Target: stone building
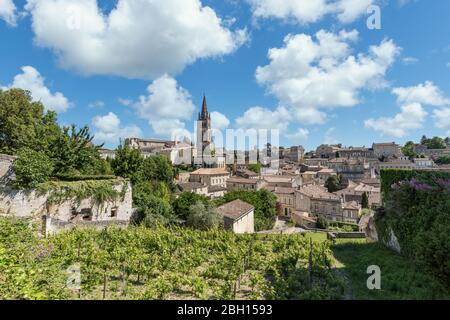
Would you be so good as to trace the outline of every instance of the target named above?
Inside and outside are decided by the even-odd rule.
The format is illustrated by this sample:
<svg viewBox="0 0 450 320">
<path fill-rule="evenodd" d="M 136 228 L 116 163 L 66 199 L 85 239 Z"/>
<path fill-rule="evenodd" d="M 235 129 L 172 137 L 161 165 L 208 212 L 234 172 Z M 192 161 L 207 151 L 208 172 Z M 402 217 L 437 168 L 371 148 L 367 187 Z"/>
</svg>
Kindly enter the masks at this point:
<svg viewBox="0 0 450 320">
<path fill-rule="evenodd" d="M 223 151 L 221 152 L 215 147 L 214 143 L 212 127 L 211 115 L 208 110 L 207 101 L 206 103 L 206 98 L 204 95 L 203 99 L 201 112 L 199 113 L 198 118 L 196 129 L 196 145 L 194 157 L 193 162 L 196 167 L 209 168 L 226 168 L 226 157 Z"/>
<path fill-rule="evenodd" d="M 276 187 L 273 193 L 277 196 L 277 201 L 279 206 L 280 212 L 281 215 L 287 217 L 292 217 L 291 216 L 295 209 L 295 197 L 296 189 L 292 188 L 280 187 Z"/>
<path fill-rule="evenodd" d="M 374 168 L 371 169 L 370 162 L 365 159 L 357 158 L 349 158 L 351 159 L 343 158 L 334 158 L 336 159 L 331 159 L 328 163 L 329 168 L 332 169 L 344 179 L 347 179 L 356 181 L 360 181 L 364 179 L 372 177 L 373 175 Z"/>
<path fill-rule="evenodd" d="M 201 168 L 191 173 L 189 180 L 191 182 L 196 182 L 208 186 L 208 194 L 211 198 L 215 198 L 220 197 L 224 195 L 227 189 L 227 181 L 230 177 L 230 173 L 223 168 Z"/>
<path fill-rule="evenodd" d="M 394 142 L 389 142 L 391 143 L 374 143 L 372 147 L 374 154 L 377 158 L 384 157 L 398 156 L 402 154 L 400 146 Z"/>
<path fill-rule="evenodd" d="M 337 153 L 341 150 L 341 147 L 337 145 L 329 145 L 323 144 L 325 145 L 321 145 L 317 148 L 315 153 L 317 158 L 335 158 Z"/>
<path fill-rule="evenodd" d="M 285 160 L 288 160 L 296 163 L 300 163 L 303 159 L 304 157 L 305 149 L 301 146 L 293 146 L 288 149 L 285 149 L 283 155 Z"/>
<path fill-rule="evenodd" d="M 254 210 L 255 208 L 251 205 L 238 199 L 234 201 L 230 202 L 218 207 L 219 212 L 223 214 L 224 220 L 224 225 L 226 230 L 231 230 L 235 233 L 239 234 L 250 233 L 254 233 L 255 229 L 254 224 Z"/>
<path fill-rule="evenodd" d="M 302 184 L 300 176 L 282 176 L 277 175 L 273 176 L 264 176 L 264 179 L 267 184 L 268 189 L 269 188 L 284 187 L 291 188 L 296 188 L 300 186 Z"/>
<path fill-rule="evenodd" d="M 141 153 L 145 158 L 161 154 L 162 150 L 169 148 L 174 147 L 176 143 L 175 141 L 162 140 L 156 139 L 144 139 L 138 138 L 132 137 L 134 138 L 129 138 L 125 139 L 125 145 L 131 148 L 140 150 Z"/>
<path fill-rule="evenodd" d="M 342 221 L 345 222 L 356 224 L 358 223 L 360 214 L 361 214 L 361 205 L 355 201 L 350 201 L 352 202 L 345 202 L 343 205 L 342 217 Z"/>
<path fill-rule="evenodd" d="M 180 192 L 190 192 L 205 196 L 208 196 L 208 186 L 202 183 L 196 182 L 182 182 L 177 184 L 177 187 Z"/>
<path fill-rule="evenodd" d="M 362 183 L 356 183 L 350 180 L 348 187 L 342 190 L 335 192 L 335 194 L 342 198 L 343 202 L 356 202 L 361 205 L 362 201 L 362 197 L 365 192 L 368 196 L 369 202 L 369 207 L 375 207 L 380 205 L 381 199 L 381 188 L 369 185 Z"/>
<path fill-rule="evenodd" d="M 342 201 L 340 197 L 327 191 L 324 187 L 316 185 L 301 186 L 303 187 L 296 191 L 295 204 L 295 211 L 307 213 L 316 216 L 323 215 L 329 220 L 338 221 L 342 221 Z"/>
<path fill-rule="evenodd" d="M 257 191 L 265 187 L 267 183 L 263 180 L 259 179 L 249 179 L 238 177 L 232 177 L 227 180 L 227 191 L 229 192 L 238 190 L 249 191 Z"/>
<path fill-rule="evenodd" d="M 337 174 L 335 170 L 333 169 L 324 168 L 317 172 L 317 179 L 320 184 L 324 185 L 329 178 L 333 176 L 337 176 Z"/>
<path fill-rule="evenodd" d="M 340 158 L 371 158 L 375 157 L 374 151 L 371 149 L 363 147 L 351 147 L 347 148 L 343 148 L 338 151 L 338 154 Z"/>
<path fill-rule="evenodd" d="M 46 193 L 41 193 L 36 190 L 20 191 L 5 187 L 0 189 L 0 215 L 21 218 L 29 218 L 41 225 L 42 234 L 46 235 L 79 226 L 88 227 L 104 227 L 110 225 L 128 225 L 133 214 L 132 203 L 132 188 L 129 181 L 118 178 L 113 188 L 120 194 L 117 198 L 100 202 L 92 197 L 84 199 L 68 198 L 55 201 L 53 197 L 56 191 L 49 191 Z M 77 182 L 64 182 L 64 188 Z"/>
</svg>

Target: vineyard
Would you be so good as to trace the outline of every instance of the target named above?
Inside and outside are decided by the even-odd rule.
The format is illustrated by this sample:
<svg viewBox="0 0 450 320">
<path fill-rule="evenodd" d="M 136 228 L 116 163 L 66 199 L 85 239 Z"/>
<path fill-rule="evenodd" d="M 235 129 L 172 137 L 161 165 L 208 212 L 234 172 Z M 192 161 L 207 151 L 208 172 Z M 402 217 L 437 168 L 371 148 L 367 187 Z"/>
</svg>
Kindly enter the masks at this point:
<svg viewBox="0 0 450 320">
<path fill-rule="evenodd" d="M 0 299 L 225 299 L 340 299 L 343 293 L 343 283 L 331 269 L 332 254 L 329 242 L 315 243 L 300 235 L 238 235 L 220 230 L 200 231 L 177 228 L 164 228 L 148 229 L 137 227 L 122 229 L 109 228 L 102 231 L 88 230 L 75 230 L 44 239 L 38 238 L 27 223 L 8 219 L 0 219 Z M 77 286 L 77 273 L 81 276 L 81 285 Z"/>
</svg>

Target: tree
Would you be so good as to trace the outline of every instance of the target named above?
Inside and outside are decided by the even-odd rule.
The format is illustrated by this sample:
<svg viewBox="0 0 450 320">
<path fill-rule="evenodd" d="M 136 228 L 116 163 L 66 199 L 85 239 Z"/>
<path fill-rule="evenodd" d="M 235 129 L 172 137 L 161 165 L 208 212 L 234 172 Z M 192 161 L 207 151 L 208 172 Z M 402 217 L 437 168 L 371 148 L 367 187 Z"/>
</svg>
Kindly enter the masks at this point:
<svg viewBox="0 0 450 320">
<path fill-rule="evenodd" d="M 443 139 L 437 136 L 430 139 L 429 139 L 425 136 L 423 136 L 421 140 L 421 144 L 424 145 L 429 149 L 445 149 L 447 146 L 446 141 Z"/>
<path fill-rule="evenodd" d="M 436 160 L 436 163 L 439 164 L 443 165 L 444 164 L 450 164 L 450 156 L 442 156 Z"/>
<path fill-rule="evenodd" d="M 143 167 L 144 159 L 139 150 L 131 148 L 127 146 L 120 145 L 116 151 L 116 157 L 112 160 L 111 165 L 115 174 L 116 175 L 121 177 L 130 179 L 134 184 L 144 180 L 144 169 Z"/>
<path fill-rule="evenodd" d="M 277 212 L 276 211 L 277 197 L 273 194 L 267 190 L 263 189 L 255 192 L 253 191 L 244 191 L 240 190 L 227 193 L 223 198 L 217 199 L 214 201 L 217 206 L 239 199 L 252 205 L 255 207 L 255 213 L 254 211 L 255 221 L 255 229 L 258 231 L 272 229 L 274 224 L 274 220 L 276 216 Z"/>
<path fill-rule="evenodd" d="M 328 229 L 329 223 L 327 219 L 322 215 L 319 215 L 317 219 L 317 228 L 320 229 Z"/>
<path fill-rule="evenodd" d="M 433 137 L 427 144 L 428 149 L 445 149 L 447 146 L 444 140 L 445 139 L 443 139 L 439 137 Z"/>
<path fill-rule="evenodd" d="M 368 209 L 369 207 L 369 201 L 368 196 L 366 192 L 365 191 L 362 195 L 362 198 L 361 205 L 363 209 Z"/>
<path fill-rule="evenodd" d="M 191 206 L 195 205 L 199 202 L 201 202 L 205 205 L 207 205 L 209 201 L 207 197 L 191 192 L 183 192 L 178 198 L 174 200 L 172 204 L 174 212 L 179 219 L 186 220 L 189 215 Z"/>
<path fill-rule="evenodd" d="M 144 159 L 143 164 L 143 171 L 144 179 L 154 181 L 160 181 L 165 182 L 173 190 L 173 180 L 175 176 L 175 171 L 170 161 L 167 157 L 163 156 L 152 156 Z"/>
<path fill-rule="evenodd" d="M 72 126 L 63 128 L 62 131 L 55 140 L 50 145 L 49 155 L 53 160 L 55 164 L 55 174 L 83 174 L 92 175 L 101 173 L 104 160 L 101 159 L 99 153 L 100 146 L 95 146 L 92 141 L 94 137 L 89 132 L 89 128 L 86 126 L 78 130 L 76 126 L 72 124 Z"/>
<path fill-rule="evenodd" d="M 424 135 L 423 135 L 420 142 L 423 146 L 424 145 L 430 140 Z"/>
<path fill-rule="evenodd" d="M 18 151 L 18 158 L 14 164 L 14 169 L 16 176 L 15 186 L 21 189 L 29 189 L 36 188 L 40 183 L 47 182 L 53 170 L 53 166 L 52 162 L 48 156 L 43 152 L 35 151 L 31 149 L 25 148 Z"/>
<path fill-rule="evenodd" d="M 415 151 L 415 143 L 412 141 L 408 141 L 402 149 L 403 154 L 408 157 L 413 158 L 417 157 L 417 153 Z"/>
<path fill-rule="evenodd" d="M 340 190 L 340 186 L 341 180 L 340 182 L 340 177 L 336 175 L 333 175 L 328 178 L 325 184 L 325 186 L 328 190 L 328 192 L 332 193 Z"/>
<path fill-rule="evenodd" d="M 23 148 L 27 148 L 32 150 L 48 152 L 50 143 L 59 135 L 61 130 L 57 122 L 56 113 L 51 111 L 45 113 L 43 104 L 39 102 L 32 102 L 31 92 L 20 89 L 12 89 L 5 91 L 0 90 L 0 152 L 13 155 Z"/>
<path fill-rule="evenodd" d="M 190 207 L 189 214 L 187 218 L 187 225 L 194 228 L 202 230 L 206 230 L 210 229 L 214 227 L 222 227 L 224 222 L 223 217 L 220 213 L 215 207 L 210 204 L 205 205 L 203 202 L 200 201 Z"/>
<path fill-rule="evenodd" d="M 260 162 L 255 163 L 257 164 L 250 164 L 248 165 L 248 169 L 253 172 L 259 174 L 261 173 L 261 168 L 262 166 Z"/>
</svg>

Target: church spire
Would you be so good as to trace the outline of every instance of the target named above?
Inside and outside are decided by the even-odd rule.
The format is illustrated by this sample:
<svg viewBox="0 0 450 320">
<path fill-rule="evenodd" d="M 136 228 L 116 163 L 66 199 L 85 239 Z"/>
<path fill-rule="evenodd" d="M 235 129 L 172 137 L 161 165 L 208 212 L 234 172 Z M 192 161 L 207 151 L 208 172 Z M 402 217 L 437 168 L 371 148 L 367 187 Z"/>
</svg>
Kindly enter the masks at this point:
<svg viewBox="0 0 450 320">
<path fill-rule="evenodd" d="M 208 119 L 209 117 L 208 109 L 207 106 L 206 97 L 207 96 L 203 95 L 203 99 L 201 115 L 201 119 Z"/>
</svg>

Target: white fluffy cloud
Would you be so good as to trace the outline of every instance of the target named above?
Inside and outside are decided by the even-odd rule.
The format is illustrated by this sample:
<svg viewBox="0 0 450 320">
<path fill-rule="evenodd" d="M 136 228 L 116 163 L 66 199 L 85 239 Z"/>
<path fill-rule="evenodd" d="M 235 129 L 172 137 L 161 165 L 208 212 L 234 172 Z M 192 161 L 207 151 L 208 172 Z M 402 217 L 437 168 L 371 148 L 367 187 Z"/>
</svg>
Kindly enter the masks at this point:
<svg viewBox="0 0 450 320">
<path fill-rule="evenodd" d="M 211 117 L 212 127 L 213 129 L 222 130 L 226 129 L 230 124 L 230 122 L 228 118 L 220 112 L 214 111 L 215 112 L 211 112 Z"/>
<path fill-rule="evenodd" d="M 437 86 L 435 86 L 432 81 L 427 81 L 423 84 L 420 84 L 416 86 L 394 88 L 392 92 L 397 96 L 397 100 L 399 104 L 406 104 L 415 102 L 435 106 L 441 106 L 450 104 L 450 99 L 446 98 Z"/>
<path fill-rule="evenodd" d="M 324 144 L 328 144 L 331 145 L 336 144 L 338 143 L 338 139 L 336 137 L 335 133 L 336 129 L 334 128 L 330 128 L 325 132 L 324 137 Z"/>
<path fill-rule="evenodd" d="M 281 104 L 287 106 L 295 119 L 305 123 L 323 123 L 326 115 L 321 109 L 356 106 L 359 102 L 359 93 L 365 89 L 376 89 L 384 84 L 384 76 L 388 69 L 393 63 L 400 50 L 392 40 L 384 40 L 379 46 L 371 46 L 367 54 L 352 55 L 350 44 L 358 39 L 358 34 L 356 30 L 333 33 L 322 30 L 317 32 L 314 38 L 306 34 L 289 35 L 285 38 L 283 47 L 270 49 L 268 55 L 270 61 L 268 65 L 257 68 L 256 77 L 259 84 L 266 86 L 267 90 L 278 98 Z"/>
<path fill-rule="evenodd" d="M 95 0 L 28 0 L 26 8 L 32 17 L 32 26 L 35 36 L 35 42 L 40 46 L 54 49 L 63 67 L 75 69 L 85 74 L 110 74 L 134 78 L 154 79 L 166 73 L 175 74 L 182 71 L 184 67 L 202 58 L 219 57 L 233 52 L 247 40 L 247 30 L 231 31 L 211 7 L 203 6 L 200 0 L 118 0 L 117 5 L 108 15 L 102 12 Z"/>
<path fill-rule="evenodd" d="M 362 15 L 366 13 L 368 8 L 374 1 L 372 0 L 285 0 L 281 1 L 277 0 L 246 0 L 251 6 L 255 18 L 275 18 L 285 20 L 294 21 L 301 24 L 313 23 L 318 21 L 329 14 L 335 15 L 340 22 L 345 23 L 349 23 L 355 20 Z"/>
<path fill-rule="evenodd" d="M 237 127 L 244 129 L 265 129 L 269 130 L 273 129 L 284 130 L 288 127 L 289 123 L 290 117 L 289 113 L 287 109 L 283 107 L 279 107 L 274 111 L 261 107 L 252 107 L 245 112 L 242 116 L 236 119 L 236 123 Z"/>
<path fill-rule="evenodd" d="M 122 127 L 120 119 L 113 112 L 109 112 L 107 115 L 95 117 L 92 121 L 95 131 L 94 130 L 95 140 L 99 143 L 109 143 L 114 144 L 119 143 L 120 139 L 124 139 L 128 137 L 139 137 L 142 133 L 140 129 L 136 126 L 132 126 Z"/>
<path fill-rule="evenodd" d="M 433 117 L 435 120 L 435 125 L 437 128 L 444 129 L 450 129 L 450 108 L 440 108 L 433 111 Z"/>
<path fill-rule="evenodd" d="M 296 132 L 292 133 L 285 134 L 286 137 L 292 140 L 301 141 L 306 141 L 308 138 L 310 133 L 308 129 L 300 128 L 298 128 Z"/>
<path fill-rule="evenodd" d="M 386 117 L 382 117 L 378 119 L 370 119 L 365 121 L 365 127 L 381 132 L 383 136 L 386 136 L 400 138 L 408 135 L 410 130 L 418 129 L 422 128 L 428 112 L 425 111 L 420 103 L 412 103 L 401 106 L 401 112 L 392 118 Z"/>
<path fill-rule="evenodd" d="M 147 120 L 157 135 L 169 137 L 176 131 L 185 130 L 185 121 L 190 120 L 195 109 L 188 91 L 178 85 L 176 80 L 167 75 L 165 75 L 155 80 L 147 89 L 149 94 L 146 96 L 140 96 L 139 101 L 134 103 L 133 106 L 137 111 L 140 117 Z"/>
<path fill-rule="evenodd" d="M 0 19 L 3 19 L 7 24 L 11 26 L 15 26 L 17 21 L 16 8 L 16 7 L 12 0 L 0 0 Z"/>
<path fill-rule="evenodd" d="M 5 89 L 12 88 L 19 88 L 30 91 L 34 101 L 41 101 L 46 109 L 58 112 L 64 112 L 71 106 L 71 102 L 60 92 L 52 93 L 49 88 L 44 85 L 45 79 L 35 68 L 29 66 L 25 66 L 21 68 L 22 73 L 15 76 L 13 82 Z"/>
</svg>

